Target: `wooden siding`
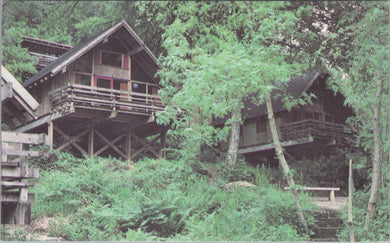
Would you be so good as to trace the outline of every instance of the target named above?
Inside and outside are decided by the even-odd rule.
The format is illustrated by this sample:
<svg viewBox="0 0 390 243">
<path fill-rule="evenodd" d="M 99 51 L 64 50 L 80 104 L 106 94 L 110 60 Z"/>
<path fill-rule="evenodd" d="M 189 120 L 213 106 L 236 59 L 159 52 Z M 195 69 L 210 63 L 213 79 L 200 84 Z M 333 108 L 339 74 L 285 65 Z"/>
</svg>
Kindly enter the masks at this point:
<svg viewBox="0 0 390 243">
<path fill-rule="evenodd" d="M 35 113 L 36 116 L 39 117 L 43 116 L 51 112 L 51 103 L 49 95 L 50 92 L 59 88 L 67 86 L 67 84 L 72 82 L 73 77 L 72 74 L 74 73 L 69 71 L 56 76 L 51 81 L 47 81 L 45 82 L 39 86 L 32 89 L 36 89 L 31 93 L 34 93 L 34 96 L 39 99 L 40 103 L 40 105 L 37 109 Z"/>
<path fill-rule="evenodd" d="M 94 67 L 94 74 L 99 75 L 106 76 L 123 79 L 130 79 L 129 73 L 129 69 L 125 69 L 117 67 L 110 66 L 101 64 L 95 64 Z"/>
</svg>

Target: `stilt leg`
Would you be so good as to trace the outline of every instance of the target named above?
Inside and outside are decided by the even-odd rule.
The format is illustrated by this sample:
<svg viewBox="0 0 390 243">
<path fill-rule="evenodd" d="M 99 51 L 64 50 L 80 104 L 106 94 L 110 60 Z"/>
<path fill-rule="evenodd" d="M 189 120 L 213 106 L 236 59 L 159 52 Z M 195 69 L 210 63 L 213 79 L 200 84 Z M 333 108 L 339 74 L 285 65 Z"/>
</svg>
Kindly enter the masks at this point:
<svg viewBox="0 0 390 243">
<path fill-rule="evenodd" d="M 91 124 L 89 128 L 88 146 L 88 155 L 89 157 L 93 157 L 94 155 L 94 126 L 91 122 Z"/>
<path fill-rule="evenodd" d="M 53 121 L 50 120 L 48 126 L 48 131 L 49 145 L 50 149 L 53 149 L 53 142 L 54 130 L 54 126 Z"/>
<path fill-rule="evenodd" d="M 129 167 L 130 168 L 132 168 L 132 162 L 131 157 L 132 153 L 131 149 L 132 141 L 132 135 L 130 125 L 127 130 L 126 141 L 126 153 L 128 161 Z"/>
</svg>

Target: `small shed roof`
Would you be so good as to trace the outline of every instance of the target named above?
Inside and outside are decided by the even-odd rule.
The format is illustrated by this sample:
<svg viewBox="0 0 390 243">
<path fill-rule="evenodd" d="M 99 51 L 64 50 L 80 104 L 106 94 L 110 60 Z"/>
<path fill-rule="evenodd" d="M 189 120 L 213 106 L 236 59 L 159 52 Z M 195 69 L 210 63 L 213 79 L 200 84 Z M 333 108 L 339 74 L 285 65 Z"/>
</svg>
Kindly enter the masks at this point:
<svg viewBox="0 0 390 243">
<path fill-rule="evenodd" d="M 68 45 L 50 41 L 44 40 L 37 38 L 25 36 L 23 36 L 22 47 L 26 47 L 28 48 L 30 52 L 35 52 L 45 54 L 51 54 L 57 56 L 59 56 L 63 54 L 73 48 L 73 46 Z"/>
<path fill-rule="evenodd" d="M 57 75 L 68 66 L 90 50 L 106 40 L 110 36 L 118 32 L 118 38 L 120 37 L 123 42 L 127 45 L 130 50 L 134 50 L 133 56 L 136 55 L 136 59 L 150 76 L 154 79 L 154 73 L 162 67 L 158 62 L 155 56 L 139 37 L 125 21 L 122 21 L 98 34 L 68 51 L 58 58 L 52 63 L 33 76 L 23 83 L 23 86 L 26 87 L 46 77 L 51 77 Z"/>
</svg>

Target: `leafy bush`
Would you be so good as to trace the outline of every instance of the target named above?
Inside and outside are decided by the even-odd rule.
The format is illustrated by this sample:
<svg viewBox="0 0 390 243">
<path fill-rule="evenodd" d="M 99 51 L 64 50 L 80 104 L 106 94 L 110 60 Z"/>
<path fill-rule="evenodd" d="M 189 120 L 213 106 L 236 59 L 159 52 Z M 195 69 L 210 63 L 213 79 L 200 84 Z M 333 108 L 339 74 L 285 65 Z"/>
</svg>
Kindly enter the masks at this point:
<svg viewBox="0 0 390 243">
<path fill-rule="evenodd" d="M 98 158 L 81 160 L 62 153 L 53 163 L 48 171 L 42 171 L 39 186 L 35 188 L 36 202 L 33 206 L 33 217 L 50 216 L 66 218 L 59 226 L 54 224 L 49 231 L 54 235 L 60 236 L 68 240 L 97 240 L 101 241 L 112 240 L 225 240 L 299 240 L 306 239 L 301 231 L 294 204 L 289 194 L 275 189 L 268 181 L 269 171 L 250 167 L 241 160 L 237 165 L 237 171 L 225 172 L 223 164 L 213 164 L 221 175 L 218 180 L 211 182 L 207 176 L 194 170 L 196 164 L 205 167 L 211 164 L 195 162 L 190 163 L 184 160 L 172 161 L 147 159 L 137 162 L 132 170 L 128 169 L 127 163 L 118 160 Z M 258 184 L 257 188 L 238 188 L 231 191 L 224 191 L 223 186 L 227 181 L 244 179 Z M 308 201 L 301 204 L 308 208 L 312 207 Z"/>
</svg>

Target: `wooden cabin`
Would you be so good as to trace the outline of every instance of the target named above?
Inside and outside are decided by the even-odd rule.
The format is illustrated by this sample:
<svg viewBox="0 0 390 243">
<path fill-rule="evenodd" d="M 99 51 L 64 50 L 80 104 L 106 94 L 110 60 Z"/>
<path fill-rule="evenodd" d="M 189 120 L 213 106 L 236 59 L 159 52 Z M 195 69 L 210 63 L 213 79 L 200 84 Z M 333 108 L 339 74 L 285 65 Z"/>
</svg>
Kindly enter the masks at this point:
<svg viewBox="0 0 390 243">
<path fill-rule="evenodd" d="M 22 84 L 40 104 L 34 112 L 36 120 L 24 122 L 23 124 L 9 123 L 15 131 L 24 132 L 47 132 L 51 140 L 51 144 L 58 150 L 66 150 L 79 155 L 120 157 L 131 161 L 142 155 L 161 156 L 161 151 L 155 146 L 164 146 L 165 128 L 157 124 L 155 120 L 156 112 L 163 111 L 165 107 L 157 95 L 159 87 L 159 81 L 155 76 L 157 70 L 161 68 L 155 56 L 126 22 L 122 21 L 98 34 L 86 41 L 74 47 L 57 45 L 53 43 L 31 38 L 24 39 L 24 45 L 36 54 L 40 51 L 45 55 L 57 49 L 69 49 Z"/>
<path fill-rule="evenodd" d="M 326 75 L 321 75 L 316 72 L 308 72 L 305 76 L 294 78 L 283 89 L 275 90 L 271 95 L 279 137 L 286 153 L 292 155 L 319 147 L 345 142 L 346 138 L 350 137 L 351 131 L 345 124 L 346 119 L 353 114 L 352 110 L 344 105 L 344 98 L 340 93 L 334 94 L 326 85 Z M 248 100 L 244 115 L 245 119 L 241 128 L 239 150 L 239 154 L 245 155 L 249 159 L 253 159 L 257 160 L 262 157 L 274 157 L 274 147 L 268 121 L 265 103 L 259 106 L 252 105 Z M 296 99 L 301 97 L 305 94 L 315 94 L 311 104 L 302 105 L 294 108 L 289 111 L 284 107 L 283 97 L 289 96 Z"/>
</svg>

